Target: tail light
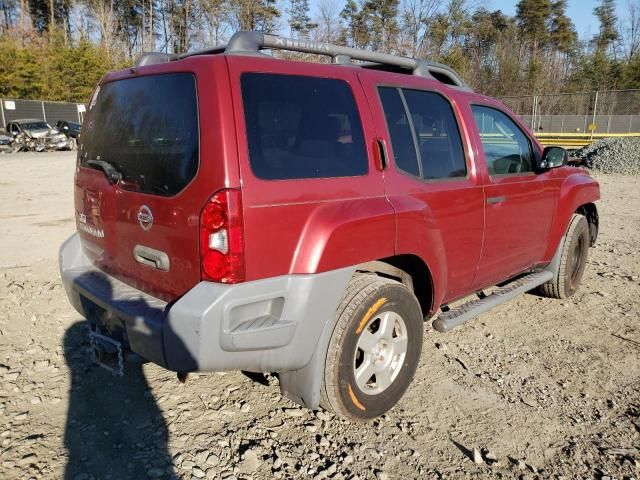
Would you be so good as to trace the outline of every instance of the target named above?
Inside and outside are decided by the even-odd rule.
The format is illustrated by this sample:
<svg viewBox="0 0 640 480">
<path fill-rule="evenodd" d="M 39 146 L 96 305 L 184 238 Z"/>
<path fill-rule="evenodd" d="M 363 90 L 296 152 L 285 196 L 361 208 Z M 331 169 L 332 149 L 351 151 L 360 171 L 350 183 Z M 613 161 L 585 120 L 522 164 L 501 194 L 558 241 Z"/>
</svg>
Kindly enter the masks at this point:
<svg viewBox="0 0 640 480">
<path fill-rule="evenodd" d="M 225 189 L 214 194 L 201 211 L 200 224 L 201 278 L 205 280 L 223 283 L 236 283 L 244 281 L 245 277 L 242 212 L 241 197 L 239 190 Z"/>
</svg>

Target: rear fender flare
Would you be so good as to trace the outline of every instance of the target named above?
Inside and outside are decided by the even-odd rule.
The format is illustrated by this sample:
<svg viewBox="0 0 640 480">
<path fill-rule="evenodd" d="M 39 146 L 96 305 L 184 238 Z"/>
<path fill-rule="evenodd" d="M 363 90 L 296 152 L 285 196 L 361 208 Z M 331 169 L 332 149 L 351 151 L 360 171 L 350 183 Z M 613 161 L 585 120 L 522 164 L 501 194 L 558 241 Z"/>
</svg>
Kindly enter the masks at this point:
<svg viewBox="0 0 640 480">
<path fill-rule="evenodd" d="M 321 203 L 308 218 L 296 247 L 289 273 L 314 273 L 328 271 L 359 264 L 376 259 L 392 256 L 394 252 L 395 223 L 393 210 L 384 196 L 364 199 L 349 199 L 336 202 Z"/>
</svg>

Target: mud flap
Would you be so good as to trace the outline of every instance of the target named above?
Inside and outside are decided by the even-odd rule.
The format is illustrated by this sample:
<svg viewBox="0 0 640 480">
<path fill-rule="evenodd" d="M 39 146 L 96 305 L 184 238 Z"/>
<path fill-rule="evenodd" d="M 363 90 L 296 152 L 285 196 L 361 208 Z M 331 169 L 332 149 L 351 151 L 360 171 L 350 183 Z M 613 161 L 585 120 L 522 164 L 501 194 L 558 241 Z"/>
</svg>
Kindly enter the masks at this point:
<svg viewBox="0 0 640 480">
<path fill-rule="evenodd" d="M 324 374 L 325 361 L 330 338 L 335 322 L 333 318 L 326 322 L 313 354 L 309 363 L 299 370 L 280 372 L 279 375 L 281 394 L 292 401 L 304 407 L 314 410 L 318 409 L 320 403 L 321 391 Z"/>
</svg>

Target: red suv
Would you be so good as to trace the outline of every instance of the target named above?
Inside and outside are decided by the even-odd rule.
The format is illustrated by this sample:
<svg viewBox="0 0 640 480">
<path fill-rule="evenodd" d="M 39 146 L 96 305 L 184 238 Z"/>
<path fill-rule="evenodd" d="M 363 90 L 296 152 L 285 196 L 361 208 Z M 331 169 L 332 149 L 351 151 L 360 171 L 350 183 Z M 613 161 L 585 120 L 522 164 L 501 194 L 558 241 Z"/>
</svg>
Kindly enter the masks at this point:
<svg viewBox="0 0 640 480">
<path fill-rule="evenodd" d="M 566 151 L 553 147 L 543 150 L 524 124 L 498 101 L 472 92 L 452 69 L 432 62 L 241 31 L 226 46 L 185 55 L 147 54 L 133 68 L 105 75 L 93 94 L 84 123 L 75 179 L 76 233 L 60 249 L 61 272 L 70 302 L 90 323 L 90 339 L 96 362 L 121 375 L 126 357 L 133 354 L 177 372 L 232 370 L 278 372 L 281 392 L 297 403 L 315 409 L 320 405 L 350 419 L 368 419 L 384 413 L 398 401 L 411 382 L 421 353 L 424 320 L 433 319 L 433 328 L 444 332 L 519 294 L 537 288 L 538 293 L 559 299 L 572 295 L 580 284 L 589 249 L 597 237 L 599 185 L 585 170 L 568 166 Z M 264 49 L 284 49 L 331 56 L 332 65 L 278 59 L 260 52 Z M 449 305 L 471 295 L 457 308 Z"/>
</svg>

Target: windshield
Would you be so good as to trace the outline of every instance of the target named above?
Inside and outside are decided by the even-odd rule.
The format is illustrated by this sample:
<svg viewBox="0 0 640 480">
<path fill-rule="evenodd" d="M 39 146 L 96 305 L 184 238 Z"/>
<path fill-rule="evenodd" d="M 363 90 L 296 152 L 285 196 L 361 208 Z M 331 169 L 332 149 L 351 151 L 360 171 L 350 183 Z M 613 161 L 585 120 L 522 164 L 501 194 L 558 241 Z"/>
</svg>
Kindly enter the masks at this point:
<svg viewBox="0 0 640 480">
<path fill-rule="evenodd" d="M 80 154 L 80 164 L 85 167 L 89 160 L 107 161 L 121 174 L 120 186 L 125 189 L 163 196 L 171 196 L 180 192 L 195 176 L 198 164 L 199 140 L 195 77 L 188 73 L 177 73 L 125 79 L 106 84 L 96 89 L 87 113 Z"/>
<path fill-rule="evenodd" d="M 36 122 L 22 123 L 20 124 L 23 129 L 30 130 L 34 130 L 49 129 L 51 128 L 46 122 L 42 121 L 38 122 Z"/>
</svg>

